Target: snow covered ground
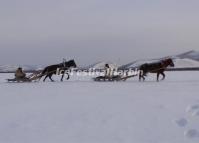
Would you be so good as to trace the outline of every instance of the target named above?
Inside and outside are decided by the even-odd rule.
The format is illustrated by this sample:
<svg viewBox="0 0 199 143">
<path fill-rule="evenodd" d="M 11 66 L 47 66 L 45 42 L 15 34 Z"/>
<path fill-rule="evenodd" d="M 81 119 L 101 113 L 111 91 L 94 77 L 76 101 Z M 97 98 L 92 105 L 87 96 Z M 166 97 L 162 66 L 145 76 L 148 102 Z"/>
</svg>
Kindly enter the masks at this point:
<svg viewBox="0 0 199 143">
<path fill-rule="evenodd" d="M 155 82 L 155 75 L 149 77 L 146 82 L 139 82 L 137 77 L 131 80 L 124 82 L 110 82 L 106 83 L 102 82 L 93 82 L 87 77 L 82 78 L 72 77 L 69 81 L 59 82 L 57 76 L 57 82 L 52 83 L 48 81 L 45 83 L 41 82 L 33 83 L 6 83 L 5 79 L 14 76 L 11 74 L 0 74 L 0 143 L 199 143 L 199 72 L 166 72 L 167 76 L 165 81 Z"/>
</svg>

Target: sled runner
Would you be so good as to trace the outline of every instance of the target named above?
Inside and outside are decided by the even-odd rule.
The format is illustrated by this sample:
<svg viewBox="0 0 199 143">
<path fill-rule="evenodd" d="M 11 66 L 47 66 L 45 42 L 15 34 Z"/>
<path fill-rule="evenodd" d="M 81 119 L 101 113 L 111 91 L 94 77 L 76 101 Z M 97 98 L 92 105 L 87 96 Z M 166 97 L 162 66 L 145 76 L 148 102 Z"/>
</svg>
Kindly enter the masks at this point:
<svg viewBox="0 0 199 143">
<path fill-rule="evenodd" d="M 17 78 L 11 79 L 7 79 L 8 82 L 30 82 L 32 81 L 28 78 L 27 77 L 23 78 Z"/>
<path fill-rule="evenodd" d="M 104 76 L 100 76 L 92 79 L 95 81 L 106 81 L 104 82 L 109 81 L 125 81 L 130 78 L 137 76 L 138 75 L 134 75 L 128 76 L 123 77 L 119 75 L 110 77 Z"/>
</svg>

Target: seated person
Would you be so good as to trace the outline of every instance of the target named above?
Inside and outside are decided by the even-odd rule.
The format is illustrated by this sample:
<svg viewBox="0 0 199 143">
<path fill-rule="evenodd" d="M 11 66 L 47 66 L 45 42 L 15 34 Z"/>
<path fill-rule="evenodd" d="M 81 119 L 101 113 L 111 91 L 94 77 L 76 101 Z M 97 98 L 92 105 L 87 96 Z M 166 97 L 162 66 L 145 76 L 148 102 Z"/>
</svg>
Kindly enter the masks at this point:
<svg viewBox="0 0 199 143">
<path fill-rule="evenodd" d="M 21 67 L 20 67 L 16 70 L 15 74 L 15 78 L 18 79 L 22 79 L 26 77 L 26 75 L 23 71 Z"/>
<path fill-rule="evenodd" d="M 112 77 L 112 71 L 110 70 L 112 70 L 109 65 L 110 64 L 105 64 L 105 77 Z"/>
</svg>

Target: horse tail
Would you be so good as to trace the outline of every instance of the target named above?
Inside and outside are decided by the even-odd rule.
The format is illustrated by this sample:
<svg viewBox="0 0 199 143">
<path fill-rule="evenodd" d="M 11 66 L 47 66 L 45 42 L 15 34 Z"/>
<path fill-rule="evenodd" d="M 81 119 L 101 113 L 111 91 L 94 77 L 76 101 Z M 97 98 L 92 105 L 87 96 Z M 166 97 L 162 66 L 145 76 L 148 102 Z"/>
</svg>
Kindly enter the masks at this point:
<svg viewBox="0 0 199 143">
<path fill-rule="evenodd" d="M 147 64 L 144 64 L 140 66 L 139 69 L 139 70 L 144 71 L 146 68 Z"/>
<path fill-rule="evenodd" d="M 146 76 L 147 73 L 149 69 L 148 68 L 148 64 L 147 63 L 142 65 L 139 67 L 139 68 L 141 75 Z"/>
<path fill-rule="evenodd" d="M 43 75 L 46 74 L 46 73 L 48 69 L 46 67 L 42 72 L 41 74 Z"/>
<path fill-rule="evenodd" d="M 40 80 L 46 73 L 47 75 L 48 68 L 45 68 L 40 74 L 38 77 Z"/>
</svg>

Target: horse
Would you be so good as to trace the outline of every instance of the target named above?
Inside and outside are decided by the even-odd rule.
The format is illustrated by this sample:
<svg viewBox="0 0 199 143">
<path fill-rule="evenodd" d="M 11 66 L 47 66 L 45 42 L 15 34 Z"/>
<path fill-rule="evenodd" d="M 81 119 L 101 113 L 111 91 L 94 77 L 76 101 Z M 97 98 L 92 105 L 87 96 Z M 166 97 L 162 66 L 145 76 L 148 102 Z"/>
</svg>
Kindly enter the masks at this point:
<svg viewBox="0 0 199 143">
<path fill-rule="evenodd" d="M 44 76 L 45 76 L 44 81 L 43 79 L 44 83 L 47 77 L 53 82 L 55 81 L 52 79 L 52 75 L 57 73 L 58 72 L 62 71 L 60 72 L 62 72 L 61 75 L 62 73 L 61 81 L 63 81 L 64 75 L 65 74 L 67 74 L 68 76 L 67 81 L 70 77 L 69 74 L 67 73 L 65 73 L 65 71 L 70 69 L 71 68 L 76 68 L 77 66 L 74 60 L 69 60 L 71 61 L 67 61 L 59 64 L 53 65 L 52 65 L 45 67 L 43 71 L 41 72 L 40 79 Z"/>
<path fill-rule="evenodd" d="M 159 81 L 159 75 L 161 74 L 163 76 L 162 80 L 164 80 L 166 76 L 164 73 L 164 72 L 168 66 L 174 67 L 175 66 L 172 59 L 170 58 L 166 59 L 165 59 L 155 63 L 146 63 L 140 66 L 139 71 L 140 69 L 139 76 L 139 80 L 140 82 L 143 78 L 143 82 L 145 79 L 145 77 L 147 73 L 157 73 L 157 81 Z"/>
</svg>

